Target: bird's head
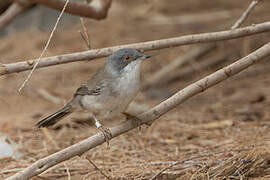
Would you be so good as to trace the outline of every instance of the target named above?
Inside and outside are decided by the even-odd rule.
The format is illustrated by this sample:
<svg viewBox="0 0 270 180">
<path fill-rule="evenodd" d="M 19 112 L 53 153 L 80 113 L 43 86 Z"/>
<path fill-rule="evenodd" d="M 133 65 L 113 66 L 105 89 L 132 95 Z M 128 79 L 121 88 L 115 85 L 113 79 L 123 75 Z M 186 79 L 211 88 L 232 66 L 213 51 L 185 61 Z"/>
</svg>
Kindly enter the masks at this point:
<svg viewBox="0 0 270 180">
<path fill-rule="evenodd" d="M 142 60 L 152 57 L 149 55 L 143 54 L 138 51 L 134 49 L 128 48 L 123 48 L 125 49 L 121 49 L 115 52 L 110 56 L 109 55 L 108 59 L 106 63 L 106 66 L 115 71 L 120 72 L 127 70 L 131 70 L 136 68 L 136 67 L 140 66 Z"/>
</svg>

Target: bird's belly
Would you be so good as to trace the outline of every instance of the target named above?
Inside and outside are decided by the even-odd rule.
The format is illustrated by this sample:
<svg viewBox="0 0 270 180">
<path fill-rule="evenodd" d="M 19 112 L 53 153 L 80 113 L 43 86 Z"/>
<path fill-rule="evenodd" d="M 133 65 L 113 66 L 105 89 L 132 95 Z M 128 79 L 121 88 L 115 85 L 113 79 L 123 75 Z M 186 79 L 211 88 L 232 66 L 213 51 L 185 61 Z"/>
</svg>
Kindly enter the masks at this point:
<svg viewBox="0 0 270 180">
<path fill-rule="evenodd" d="M 87 96 L 89 95 L 83 96 L 83 97 L 81 101 L 82 107 L 95 115 L 100 116 L 106 117 L 107 116 L 112 116 L 120 113 L 125 111 L 130 103 L 134 98 L 139 90 L 139 83 L 140 79 L 139 74 L 137 69 L 136 71 L 132 71 L 123 75 L 119 77 L 113 82 L 104 88 L 100 95 L 95 96 L 93 95 Z"/>
<path fill-rule="evenodd" d="M 136 94 L 135 92 L 133 93 L 121 91 L 121 92 L 108 95 L 88 96 L 87 95 L 82 98 L 81 102 L 83 109 L 84 109 L 94 115 L 102 117 L 112 116 L 120 113 L 125 111 L 125 110 L 128 106 Z"/>
<path fill-rule="evenodd" d="M 98 96 L 91 95 L 87 95 L 82 97 L 81 102 L 82 107 L 88 112 L 94 115 L 101 117 L 113 116 L 123 112 L 125 111 L 130 103 L 134 98 L 136 95 L 138 91 L 138 87 L 131 88 L 127 88 L 122 86 L 122 88 L 117 91 L 112 92 L 114 93 L 108 92 L 104 92 L 104 94 L 96 95 Z"/>
</svg>

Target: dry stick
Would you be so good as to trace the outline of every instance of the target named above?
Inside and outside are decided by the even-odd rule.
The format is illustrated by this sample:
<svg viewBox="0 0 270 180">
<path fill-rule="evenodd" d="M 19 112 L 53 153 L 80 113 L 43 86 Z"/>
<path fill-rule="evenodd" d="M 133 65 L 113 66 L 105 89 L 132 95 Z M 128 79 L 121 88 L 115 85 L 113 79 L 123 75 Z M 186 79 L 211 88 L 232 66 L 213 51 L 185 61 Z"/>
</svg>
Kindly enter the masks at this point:
<svg viewBox="0 0 270 180">
<path fill-rule="evenodd" d="M 178 70 L 175 75 L 173 72 L 178 68 L 184 64 L 192 59 L 196 59 L 210 52 L 216 48 L 216 44 L 212 43 L 203 47 L 199 47 L 191 50 L 191 51 L 180 58 L 175 60 L 151 76 L 150 79 L 146 80 L 142 86 L 142 90 L 144 90 L 157 83 L 162 84 L 161 80 L 162 81 L 167 82 L 176 77 L 179 77 L 180 72 Z M 247 18 L 248 16 L 258 3 L 258 1 L 257 0 L 253 0 L 248 7 L 240 17 L 231 28 L 232 30 L 240 27 Z"/>
<path fill-rule="evenodd" d="M 231 28 L 231 29 L 235 29 L 241 26 L 242 23 L 243 25 L 243 23 L 249 15 L 253 9 L 254 9 L 257 4 L 258 4 L 259 0 L 253 0 L 249 6 L 239 19 L 237 21 Z"/>
<path fill-rule="evenodd" d="M 215 65 L 217 65 L 223 61 L 228 57 L 228 55 L 233 53 L 232 49 L 231 51 L 230 49 L 229 52 L 226 52 L 225 55 L 217 56 L 210 58 L 206 61 L 201 62 L 199 67 L 201 67 L 198 69 L 202 70 L 206 69 Z M 165 84 L 170 82 L 181 77 L 187 77 L 192 74 L 194 74 L 194 68 L 190 66 L 189 67 L 175 73 L 173 76 L 170 74 L 166 75 L 168 76 L 168 78 L 160 80 L 161 85 L 162 84 Z"/>
<path fill-rule="evenodd" d="M 64 167 L 65 166 L 68 178 L 68 180 L 71 180 L 71 175 L 68 167 L 66 163 L 64 163 Z"/>
<path fill-rule="evenodd" d="M 97 167 L 94 162 L 92 162 L 91 158 L 88 156 L 86 156 L 86 158 L 89 162 L 89 163 L 93 165 L 95 169 L 101 173 L 107 180 L 111 180 L 111 178 L 105 174 L 102 170 Z"/>
<path fill-rule="evenodd" d="M 192 59 L 196 59 L 205 54 L 206 54 L 216 48 L 216 44 L 214 42 L 213 44 L 205 45 L 206 46 L 196 48 L 191 50 L 190 52 L 179 58 L 170 63 L 166 66 L 152 75 L 151 76 L 151 77 L 144 82 L 141 88 L 141 90 L 145 90 L 149 88 L 151 86 L 158 83 L 161 84 L 163 83 L 164 79 L 170 79 L 171 75 L 173 78 L 175 75 L 173 72 L 178 68 L 187 62 Z"/>
<path fill-rule="evenodd" d="M 11 4 L 6 11 L 2 14 L 1 13 L 0 20 L 0 29 L 1 29 L 7 26 L 15 17 L 21 13 L 29 6 L 30 6 L 30 4 L 28 5 L 26 4 L 24 5 L 20 3 L 16 3 L 16 2 L 12 4 Z"/>
<path fill-rule="evenodd" d="M 51 32 L 48 40 L 42 52 L 37 60 L 34 64 L 34 65 L 32 69 L 25 80 L 22 84 L 19 89 L 19 93 L 22 90 L 31 77 L 34 71 L 38 65 L 41 59 L 48 48 L 49 45 L 56 29 L 63 14 L 69 2 L 69 0 L 66 0 L 66 2 L 59 16 L 58 17 L 56 22 L 54 26 L 52 31 Z"/>
<path fill-rule="evenodd" d="M 203 92 L 207 89 L 223 81 L 247 68 L 262 59 L 270 55 L 270 43 L 265 44 L 265 45 L 254 52 L 234 63 L 222 69 L 217 71 L 194 83 L 188 86 L 174 95 L 148 111 L 137 116 L 142 120 L 142 123 L 146 124 L 150 124 L 152 123 L 161 116 L 193 96 Z M 25 180 L 30 178 L 43 172 L 53 166 L 71 158 L 75 156 L 80 155 L 93 148 L 104 143 L 105 142 L 102 134 L 100 132 L 88 138 L 73 145 L 62 150 L 37 161 L 28 167 L 12 176 L 7 179 L 10 180 Z M 132 120 L 122 123 L 109 129 L 111 132 L 113 138 L 118 136 L 133 129 L 138 127 L 138 124 L 133 123 Z"/>
<path fill-rule="evenodd" d="M 202 43 L 206 43 L 238 38 L 252 35 L 256 34 L 270 31 L 270 22 L 267 22 L 259 24 L 233 30 L 224 31 L 209 33 L 205 33 L 172 38 L 145 42 L 136 43 L 111 47 L 99 49 L 95 49 L 87 51 L 56 56 L 53 57 L 41 58 L 37 67 L 38 68 L 50 66 L 67 63 L 79 61 L 88 60 L 105 57 L 111 55 L 115 51 L 122 48 L 131 48 L 148 51 L 149 50 L 155 50 L 174 47 L 179 46 L 191 44 Z M 19 62 L 15 63 L 5 64 L 0 65 L 0 75 L 8 74 L 11 73 L 25 71 L 31 69 L 37 60 L 29 60 L 27 61 Z"/>
<path fill-rule="evenodd" d="M 72 14 L 84 17 L 86 17 L 94 19 L 99 20 L 103 19 L 107 17 L 108 11 L 111 6 L 111 4 L 112 0 L 94 0 L 89 3 L 86 4 L 81 2 L 75 2 L 77 1 L 70 2 L 66 9 L 66 12 Z M 28 0 L 29 2 L 34 3 L 41 4 L 46 6 L 57 10 L 61 10 L 63 7 L 65 3 L 65 1 L 63 0 Z"/>
<path fill-rule="evenodd" d="M 80 31 L 81 36 L 82 38 L 85 42 L 88 50 L 92 49 L 91 48 L 90 40 L 89 37 L 86 26 L 85 25 L 83 18 L 80 18 L 80 20 L 82 31 Z"/>
<path fill-rule="evenodd" d="M 64 5 L 65 5 L 65 1 L 61 0 L 13 0 L 15 1 L 0 17 L 0 29 L 1 29 L 7 26 L 15 17 L 21 13 L 30 6 L 35 3 L 42 4 L 44 5 L 58 10 L 62 10 Z M 71 2 L 67 7 L 67 12 L 73 14 L 81 16 L 83 16 L 98 20 L 106 18 L 109 9 L 111 5 L 111 0 L 99 0 L 99 2 L 95 4 L 91 5 L 91 3 L 89 4 L 85 4 L 77 2 Z"/>
</svg>

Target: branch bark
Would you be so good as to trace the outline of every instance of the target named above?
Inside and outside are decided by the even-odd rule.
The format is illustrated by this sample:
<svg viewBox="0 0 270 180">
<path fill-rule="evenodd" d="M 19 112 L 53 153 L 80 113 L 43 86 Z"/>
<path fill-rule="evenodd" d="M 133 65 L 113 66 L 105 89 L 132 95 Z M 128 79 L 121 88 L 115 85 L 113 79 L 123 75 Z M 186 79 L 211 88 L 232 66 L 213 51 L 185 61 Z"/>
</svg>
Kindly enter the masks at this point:
<svg viewBox="0 0 270 180">
<path fill-rule="evenodd" d="M 246 10 L 237 21 L 231 28 L 231 29 L 235 29 L 239 27 L 240 27 L 241 23 L 242 25 L 243 23 L 247 17 L 248 17 L 251 12 L 255 7 L 258 3 L 260 1 L 258 0 L 253 0 L 250 4 L 248 8 Z"/>
<path fill-rule="evenodd" d="M 50 66 L 67 63 L 86 60 L 93 60 L 93 59 L 105 57 L 111 55 L 115 51 L 122 48 L 131 48 L 148 51 L 149 50 L 155 50 L 174 47 L 179 46 L 191 44 L 202 43 L 206 43 L 219 41 L 239 38 L 252 35 L 266 32 L 270 31 L 270 22 L 267 22 L 259 24 L 233 30 L 224 31 L 208 33 L 197 34 L 193 35 L 189 35 L 178 37 L 166 39 L 157 40 L 145 42 L 136 43 L 111 47 L 99 49 L 95 49 L 87 51 L 75 53 L 56 56 L 44 58 L 40 59 L 39 63 L 37 67 L 38 68 Z M 0 76 L 3 75 L 18 72 L 20 72 L 32 69 L 37 60 L 31 60 L 14 63 L 6 64 L 0 64 Z"/>
<path fill-rule="evenodd" d="M 159 85 L 162 84 L 168 80 L 166 79 L 171 79 L 180 73 L 177 70 L 175 73 L 175 70 L 186 63 L 192 59 L 196 59 L 210 52 L 217 47 L 215 43 L 211 44 L 209 44 L 202 47 L 198 47 L 192 50 L 183 56 L 180 57 L 170 63 L 158 71 L 153 74 L 149 79 L 145 80 L 145 81 L 142 86 L 141 89 L 143 91 L 154 85 L 158 83 Z"/>
<path fill-rule="evenodd" d="M 216 48 L 216 43 L 212 43 L 210 44 L 202 47 L 198 47 L 194 49 L 193 49 L 188 53 L 172 62 L 153 74 L 150 78 L 144 82 L 142 86 L 142 90 L 145 90 L 157 83 L 162 84 L 162 82 L 167 82 L 178 77 L 183 74 L 182 71 L 177 71 L 175 72 L 176 69 L 183 65 L 188 61 L 193 60 L 191 59 L 196 59 L 210 52 Z M 248 17 L 248 16 L 258 3 L 258 0 L 253 0 L 237 21 L 235 22 L 231 28 L 232 30 L 240 27 Z M 203 63 L 206 64 L 208 63 Z"/>
<path fill-rule="evenodd" d="M 89 18 L 99 20 L 103 19 L 107 17 L 108 11 L 111 6 L 112 0 L 92 0 L 91 2 L 86 4 L 81 2 L 70 2 L 67 7 L 66 12 L 72 14 Z M 10 6 L 0 17 L 0 29 L 4 28 L 5 27 L 18 15 L 24 11 L 30 6 L 34 4 L 40 4 L 60 11 L 64 8 L 65 0 L 14 0 L 14 1 Z"/>
<path fill-rule="evenodd" d="M 148 111 L 139 115 L 138 118 L 141 119 L 143 124 L 147 124 L 152 123 L 161 116 L 193 96 L 203 92 L 209 88 L 217 84 L 242 71 L 262 59 L 270 55 L 270 43 L 267 43 L 262 47 L 247 56 L 228 66 L 215 72 L 196 82 L 188 86 L 174 95 Z M 105 142 L 102 133 L 98 133 L 90 137 L 65 149 L 62 150 L 37 161 L 28 167 L 12 176 L 6 179 L 9 180 L 25 180 L 37 175 L 54 166 L 75 156 L 80 155 L 93 148 Z M 139 125 L 131 122 L 133 121 L 126 121 L 114 127 L 110 128 L 111 133 L 113 138 L 118 136 L 137 127 Z"/>
<path fill-rule="evenodd" d="M 15 17 L 21 13 L 30 6 L 30 4 L 26 4 L 14 3 L 10 5 L 6 11 L 2 14 L 1 13 L 0 20 L 0 29 L 1 29 L 7 26 Z"/>
<path fill-rule="evenodd" d="M 89 3 L 85 3 L 79 2 L 74 1 L 69 3 L 66 9 L 66 12 L 72 14 L 93 19 L 99 20 L 103 19 L 107 17 L 108 11 L 111 6 L 111 4 L 112 0 L 93 0 Z M 26 0 L 34 4 L 40 4 L 60 11 L 62 10 L 65 3 L 65 0 Z M 22 0 L 18 0 L 16 1 L 20 1 Z"/>
</svg>

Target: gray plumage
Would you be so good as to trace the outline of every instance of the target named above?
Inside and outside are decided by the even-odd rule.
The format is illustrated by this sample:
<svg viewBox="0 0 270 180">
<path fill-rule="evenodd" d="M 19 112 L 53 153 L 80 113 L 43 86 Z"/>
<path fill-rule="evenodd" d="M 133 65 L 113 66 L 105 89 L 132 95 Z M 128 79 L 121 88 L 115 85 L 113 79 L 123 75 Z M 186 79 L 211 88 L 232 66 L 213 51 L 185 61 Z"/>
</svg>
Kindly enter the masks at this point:
<svg viewBox="0 0 270 180">
<path fill-rule="evenodd" d="M 139 91 L 140 79 L 140 68 L 142 60 L 151 57 L 150 55 L 145 55 L 133 49 L 126 48 L 117 51 L 110 56 L 109 56 L 104 65 L 97 73 L 84 84 L 78 88 L 74 94 L 73 99 L 66 104 L 63 108 L 49 116 L 43 119 L 37 123 L 37 127 L 45 127 L 50 126 L 56 123 L 63 118 L 75 111 L 83 110 L 89 112 L 89 118 L 95 119 L 97 128 L 102 125 L 98 121 L 98 119 L 112 117 L 117 114 L 124 112 L 130 103 L 134 98 Z"/>
</svg>

